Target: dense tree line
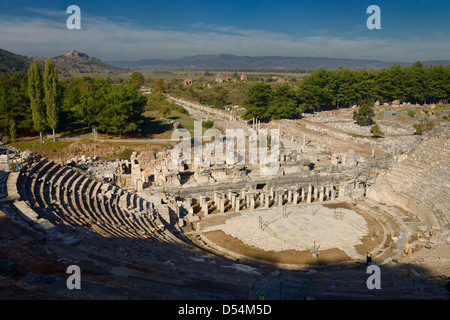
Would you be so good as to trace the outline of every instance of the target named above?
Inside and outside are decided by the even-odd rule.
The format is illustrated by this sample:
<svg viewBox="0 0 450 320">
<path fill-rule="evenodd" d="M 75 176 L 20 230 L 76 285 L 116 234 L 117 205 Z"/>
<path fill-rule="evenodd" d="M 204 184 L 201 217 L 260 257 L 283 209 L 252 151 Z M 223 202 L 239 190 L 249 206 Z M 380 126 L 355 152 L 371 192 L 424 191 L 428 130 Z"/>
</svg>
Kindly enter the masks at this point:
<svg viewBox="0 0 450 320">
<path fill-rule="evenodd" d="M 254 117 L 278 119 L 295 117 L 299 112 L 298 98 L 295 92 L 289 84 L 284 84 L 273 86 L 266 83 L 257 83 L 249 88 L 246 98 L 241 105 L 247 109 L 243 117 L 249 119 Z"/>
<path fill-rule="evenodd" d="M 77 123 L 96 127 L 101 132 L 122 135 L 120 134 L 139 131 L 139 126 L 143 121 L 142 114 L 148 99 L 140 94 L 138 88 L 142 79 L 136 77 L 125 83 L 114 83 L 109 79 L 85 77 L 59 82 L 56 68 L 50 59 L 46 59 L 44 71 L 35 59 L 27 72 L 18 72 L 10 76 L 5 74 L 0 77 L 0 133 L 14 137 L 19 133 L 27 135 L 44 132 L 49 129 L 53 131 L 69 131 Z"/>
<path fill-rule="evenodd" d="M 412 65 L 407 67 L 396 64 L 389 68 L 378 70 L 353 70 L 342 68 L 335 70 L 318 69 L 305 77 L 302 81 L 298 83 L 296 89 L 286 84 L 272 86 L 262 83 L 256 84 L 249 88 L 245 99 L 242 105 L 247 109 L 244 118 L 260 117 L 265 118 L 294 118 L 305 112 L 318 111 L 328 109 L 333 109 L 355 105 L 373 105 L 377 100 L 381 103 L 397 100 L 401 102 L 407 102 L 423 104 L 443 102 L 448 103 L 450 95 L 450 65 L 444 68 L 442 65 L 426 67 L 419 61 Z"/>
<path fill-rule="evenodd" d="M 348 69 L 340 68 L 336 70 L 329 70 L 319 69 L 304 78 L 299 85 L 298 93 L 299 103 L 303 108 L 312 108 L 316 110 L 345 107 L 354 105 L 373 104 L 377 99 L 381 103 L 395 101 L 424 104 L 429 103 L 448 102 L 450 95 L 450 65 L 445 68 L 441 65 L 426 67 L 419 61 L 414 64 L 406 67 L 396 64 L 389 68 L 377 71 L 361 69 L 352 71 Z"/>
<path fill-rule="evenodd" d="M 30 99 L 28 93 L 28 81 L 27 74 L 21 71 L 10 76 L 5 74 L 0 77 L 0 133 L 4 135 L 8 135 L 11 122 L 14 122 L 16 132 L 20 132 L 26 134 L 34 133 L 32 115 L 30 111 Z"/>
<path fill-rule="evenodd" d="M 210 88 L 206 87 L 202 83 L 184 86 L 177 85 L 173 83 L 169 83 L 167 87 L 169 93 L 190 100 L 198 101 L 198 103 L 209 106 L 221 108 L 229 104 L 229 96 L 228 98 L 229 90 L 227 87 L 219 85 L 214 85 Z"/>
<path fill-rule="evenodd" d="M 35 60 L 26 72 L 18 72 L 14 74 L 0 76 L 0 133 L 4 135 L 15 136 L 19 133 L 27 135 L 48 131 L 70 131 L 74 124 L 88 125 L 102 132 L 120 135 L 126 133 L 138 131 L 148 99 L 140 94 L 138 88 L 145 80 L 140 73 L 134 73 L 130 80 L 113 83 L 110 79 L 83 77 L 59 81 L 56 69 L 51 60 L 47 59 L 44 69 Z M 306 76 L 303 80 L 294 84 L 271 84 L 262 82 L 251 85 L 246 92 L 242 105 L 247 109 L 243 117 L 249 119 L 253 117 L 278 119 L 298 117 L 304 112 L 347 107 L 354 105 L 372 105 L 377 99 L 381 103 L 397 100 L 401 102 L 428 103 L 448 102 L 450 95 L 450 67 L 437 66 L 425 67 L 420 61 L 407 67 L 396 64 L 389 68 L 378 70 L 353 70 L 342 68 L 335 70 L 319 69 Z M 176 79 L 168 82 L 158 79 L 155 83 L 154 91 L 159 93 L 170 92 L 183 92 L 183 97 L 191 98 L 203 104 L 222 107 L 229 103 L 232 88 L 224 86 L 209 87 L 203 84 L 185 86 Z M 240 89 L 244 97 L 245 83 L 240 83 Z M 365 120 L 354 119 L 360 123 Z"/>
<path fill-rule="evenodd" d="M 65 89 L 65 95 L 62 108 L 64 113 L 69 117 L 69 122 L 73 122 L 77 119 L 81 119 L 91 127 L 95 127 L 101 132 L 122 135 L 123 133 L 136 132 L 143 121 L 142 114 L 144 110 L 147 100 L 139 91 L 133 83 L 121 84 L 112 84 L 109 79 L 84 77 L 68 84 Z"/>
</svg>

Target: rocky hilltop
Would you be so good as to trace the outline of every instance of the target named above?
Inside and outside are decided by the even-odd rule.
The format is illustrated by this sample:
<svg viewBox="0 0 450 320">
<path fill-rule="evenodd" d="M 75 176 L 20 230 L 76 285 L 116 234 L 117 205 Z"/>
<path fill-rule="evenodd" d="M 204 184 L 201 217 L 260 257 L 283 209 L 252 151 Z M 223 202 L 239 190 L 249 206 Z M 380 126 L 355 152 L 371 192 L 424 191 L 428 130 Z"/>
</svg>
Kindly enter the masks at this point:
<svg viewBox="0 0 450 320">
<path fill-rule="evenodd" d="M 123 72 L 125 70 L 118 67 L 115 67 L 105 63 L 99 59 L 75 50 L 71 50 L 64 54 L 53 58 L 53 62 L 57 67 L 60 77 L 74 77 L 96 75 L 104 76 L 105 75 L 111 75 Z M 4 73 L 9 74 L 20 71 L 26 72 L 33 61 L 34 57 L 29 57 L 10 52 L 6 50 L 0 49 L 0 74 Z M 37 57 L 43 71 L 45 63 L 45 57 Z"/>
<path fill-rule="evenodd" d="M 80 52 L 75 50 L 71 50 L 63 55 L 59 56 L 53 58 L 53 62 L 56 66 L 61 76 L 63 77 L 91 75 L 110 75 L 119 73 L 124 70 L 117 67 L 110 66 L 99 59 L 94 57 L 91 57 L 85 53 Z"/>
</svg>

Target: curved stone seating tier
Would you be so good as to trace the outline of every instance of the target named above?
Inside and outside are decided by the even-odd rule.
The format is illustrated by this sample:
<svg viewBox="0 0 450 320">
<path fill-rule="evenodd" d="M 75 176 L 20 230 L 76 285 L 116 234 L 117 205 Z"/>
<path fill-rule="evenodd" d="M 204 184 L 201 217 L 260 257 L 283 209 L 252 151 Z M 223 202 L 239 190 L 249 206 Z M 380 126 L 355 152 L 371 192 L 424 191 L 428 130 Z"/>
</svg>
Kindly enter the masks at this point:
<svg viewBox="0 0 450 320">
<path fill-rule="evenodd" d="M 7 187 L 7 183 L 9 172 L 0 171 L 0 200 L 5 198 L 8 196 Z"/>
<path fill-rule="evenodd" d="M 450 157 L 450 145 L 448 137 L 431 137 L 426 139 L 404 160 L 395 164 L 391 170 L 385 174 L 378 177 L 374 186 L 370 187 L 367 192 L 368 197 L 380 202 L 396 204 L 418 216 L 427 226 L 430 230 L 441 231 L 444 238 L 448 237 L 450 216 L 450 163 L 448 160 Z"/>
<path fill-rule="evenodd" d="M 63 225 L 75 228 L 88 230 L 119 238 L 152 239 L 156 241 L 174 242 L 176 238 L 167 231 L 162 231 L 153 220 L 154 214 L 148 201 L 115 186 L 99 182 L 73 168 L 57 164 L 44 158 L 37 163 L 32 165 L 30 169 L 20 174 L 17 179 L 17 189 L 21 199 L 30 209 L 25 209 L 34 221 L 47 220 L 54 225 Z"/>
</svg>

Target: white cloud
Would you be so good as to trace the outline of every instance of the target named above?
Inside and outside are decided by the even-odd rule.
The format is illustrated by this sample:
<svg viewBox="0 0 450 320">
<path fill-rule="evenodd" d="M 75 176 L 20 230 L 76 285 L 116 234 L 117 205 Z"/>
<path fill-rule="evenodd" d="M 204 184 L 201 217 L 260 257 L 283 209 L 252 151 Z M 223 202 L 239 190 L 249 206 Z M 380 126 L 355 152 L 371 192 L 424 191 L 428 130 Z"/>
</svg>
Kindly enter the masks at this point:
<svg viewBox="0 0 450 320">
<path fill-rule="evenodd" d="M 385 39 L 366 37 L 347 38 L 329 36 L 322 34 L 315 36 L 295 37 L 291 35 L 263 30 L 255 30 L 243 29 L 231 26 L 219 26 L 197 23 L 187 26 L 188 31 L 179 30 L 166 26 L 158 28 L 151 28 L 134 24 L 127 19 L 115 17 L 113 21 L 109 18 L 81 14 L 81 30 L 67 30 L 66 21 L 69 15 L 63 11 L 56 11 L 28 8 L 28 10 L 43 16 L 39 18 L 0 16 L 0 47 L 10 51 L 30 56 L 54 56 L 63 54 L 73 48 L 106 61 L 121 60 L 135 60 L 153 58 L 174 58 L 198 54 L 212 54 L 227 53 L 252 56 L 274 55 L 287 56 L 306 56 L 348 58 L 375 59 L 387 61 L 409 61 L 439 59 L 449 59 L 446 55 L 450 50 L 450 43 L 444 40 L 446 35 L 436 35 L 434 39 Z"/>
</svg>

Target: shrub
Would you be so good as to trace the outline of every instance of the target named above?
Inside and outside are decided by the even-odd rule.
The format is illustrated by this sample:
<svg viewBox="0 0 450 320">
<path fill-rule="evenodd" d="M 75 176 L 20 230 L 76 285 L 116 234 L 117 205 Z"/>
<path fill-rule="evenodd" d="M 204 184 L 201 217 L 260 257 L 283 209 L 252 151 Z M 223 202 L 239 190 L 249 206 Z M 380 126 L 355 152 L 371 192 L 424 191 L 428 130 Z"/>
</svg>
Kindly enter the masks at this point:
<svg viewBox="0 0 450 320">
<path fill-rule="evenodd" d="M 424 131 L 424 124 L 420 123 L 417 123 L 413 125 L 413 127 L 416 131 L 415 132 L 416 135 L 421 135 Z"/>
<path fill-rule="evenodd" d="M 372 136 L 376 137 L 380 137 L 384 136 L 384 133 L 383 132 L 377 124 L 375 124 L 371 127 L 370 131 L 372 135 Z"/>
<path fill-rule="evenodd" d="M 170 106 L 168 105 L 162 105 L 160 108 L 159 112 L 165 117 L 167 117 L 171 112 L 172 111 Z"/>
<path fill-rule="evenodd" d="M 207 120 L 209 121 L 204 121 L 202 124 L 203 128 L 208 129 L 213 127 L 214 126 L 214 122 L 211 120 Z"/>
<path fill-rule="evenodd" d="M 414 117 L 416 113 L 415 110 L 411 109 L 410 108 L 407 112 L 407 115 L 411 117 L 412 119 Z"/>
<path fill-rule="evenodd" d="M 186 109 L 181 106 L 177 106 L 176 111 L 177 111 L 182 114 L 188 115 L 189 113 Z"/>
<path fill-rule="evenodd" d="M 354 111 L 353 116 L 353 120 L 354 120 L 361 126 L 367 126 L 372 124 L 373 122 L 374 113 L 373 108 L 368 105 L 363 105 L 358 111 Z"/>
</svg>

